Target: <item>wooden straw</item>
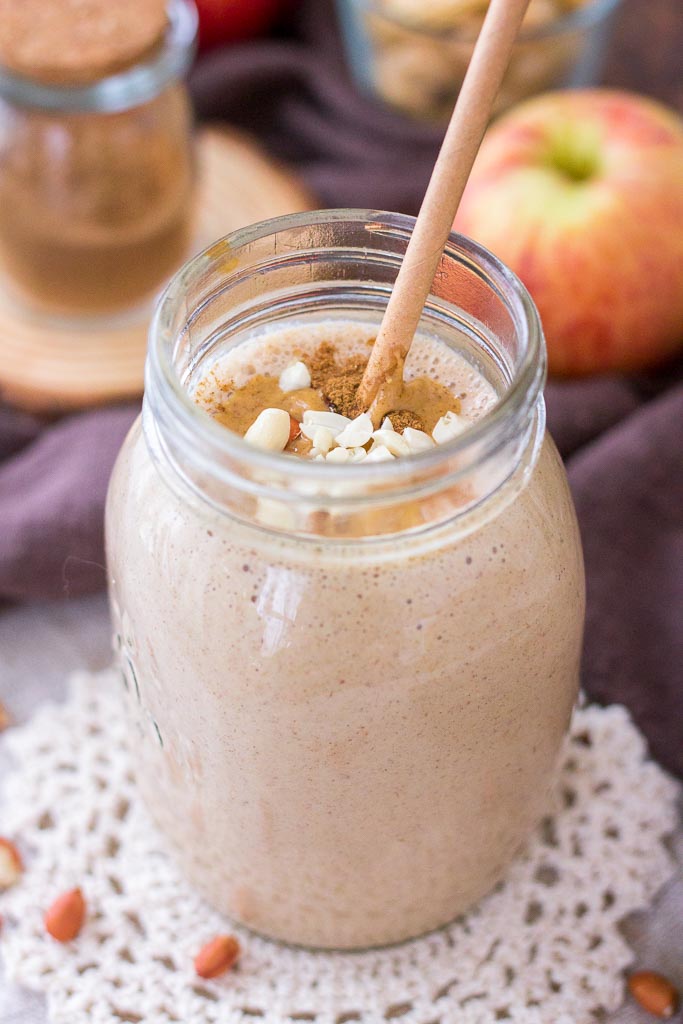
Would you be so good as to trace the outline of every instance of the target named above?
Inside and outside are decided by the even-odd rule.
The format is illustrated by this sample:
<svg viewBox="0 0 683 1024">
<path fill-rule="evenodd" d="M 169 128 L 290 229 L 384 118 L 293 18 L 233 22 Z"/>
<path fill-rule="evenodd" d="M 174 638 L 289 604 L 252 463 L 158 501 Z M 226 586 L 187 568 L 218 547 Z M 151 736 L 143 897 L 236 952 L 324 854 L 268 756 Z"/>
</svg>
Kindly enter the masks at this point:
<svg viewBox="0 0 683 1024">
<path fill-rule="evenodd" d="M 530 0 L 492 0 L 481 30 L 419 213 L 358 392 L 358 405 L 367 410 L 377 398 L 382 407 L 378 414 L 393 408 L 392 401 L 399 398 L 403 377 L 403 366 L 431 288 L 464 189 L 491 115 L 493 104 L 503 79 L 517 34 Z"/>
</svg>

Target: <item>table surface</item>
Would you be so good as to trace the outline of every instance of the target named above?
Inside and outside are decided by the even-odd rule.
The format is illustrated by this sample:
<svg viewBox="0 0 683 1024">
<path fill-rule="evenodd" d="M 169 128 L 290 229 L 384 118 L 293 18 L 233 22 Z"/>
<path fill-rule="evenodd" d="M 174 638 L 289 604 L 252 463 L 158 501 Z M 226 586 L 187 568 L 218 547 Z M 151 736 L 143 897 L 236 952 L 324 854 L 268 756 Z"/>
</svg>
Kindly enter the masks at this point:
<svg viewBox="0 0 683 1024">
<path fill-rule="evenodd" d="M 6 610 L 0 615 L 0 700 L 7 704 L 18 723 L 27 720 L 35 707 L 47 698 L 63 699 L 67 675 L 78 668 L 97 669 L 105 666 L 110 658 L 110 630 L 105 598 L 101 596 L 55 604 L 32 605 Z M 683 111 L 683 77 L 680 73 L 680 55 L 683 51 L 683 8 L 678 0 L 625 0 L 606 59 L 604 80 L 611 85 L 646 92 Z M 683 828 L 671 842 L 679 867 L 678 876 L 664 889 L 649 912 L 633 915 L 624 925 L 625 936 L 634 950 L 637 963 L 675 972 L 681 970 L 680 951 L 683 947 Z M 4 1024 L 47 1024 L 42 998 L 3 984 L 0 966 L 0 1021 Z M 609 1019 L 614 1024 L 651 1024 L 652 1018 L 629 1003 Z M 0 780 L 9 766 L 0 748 Z"/>
</svg>

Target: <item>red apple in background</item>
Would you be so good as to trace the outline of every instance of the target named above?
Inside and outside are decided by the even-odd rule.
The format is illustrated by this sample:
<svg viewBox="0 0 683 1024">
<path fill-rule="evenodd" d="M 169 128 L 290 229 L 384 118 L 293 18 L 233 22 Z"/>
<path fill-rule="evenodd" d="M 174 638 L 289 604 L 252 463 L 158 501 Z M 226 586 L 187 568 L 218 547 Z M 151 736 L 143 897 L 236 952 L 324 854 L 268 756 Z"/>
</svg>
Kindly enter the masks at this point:
<svg viewBox="0 0 683 1024">
<path fill-rule="evenodd" d="M 282 11 L 292 4 L 288 0 L 195 0 L 199 14 L 199 46 L 204 49 L 227 42 L 242 41 L 262 34 L 270 29 Z"/>
<path fill-rule="evenodd" d="M 475 164 L 453 227 L 481 242 L 516 272 L 529 290 L 539 309 L 547 342 L 550 371 L 559 374 L 580 374 L 617 369 L 632 370 L 660 362 L 683 345 L 683 119 L 654 101 L 627 93 L 597 89 L 550 93 L 530 100 L 513 109 L 489 129 Z"/>
</svg>

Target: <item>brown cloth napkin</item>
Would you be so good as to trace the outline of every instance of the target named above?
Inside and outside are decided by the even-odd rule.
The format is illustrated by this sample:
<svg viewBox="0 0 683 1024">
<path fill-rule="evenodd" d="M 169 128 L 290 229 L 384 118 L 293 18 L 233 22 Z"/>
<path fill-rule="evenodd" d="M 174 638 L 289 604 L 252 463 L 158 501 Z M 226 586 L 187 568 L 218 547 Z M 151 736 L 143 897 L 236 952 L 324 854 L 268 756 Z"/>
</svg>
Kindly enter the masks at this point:
<svg viewBox="0 0 683 1024">
<path fill-rule="evenodd" d="M 681 647 L 681 611 L 683 604 L 683 485 L 680 471 L 683 448 L 683 385 L 679 366 L 657 374 L 627 379 L 616 376 L 548 385 L 548 423 L 567 464 L 583 536 L 588 582 L 588 608 L 582 683 L 590 696 L 603 702 L 620 701 L 628 705 L 650 741 L 655 757 L 683 776 L 683 651 Z M 289 36 L 211 52 L 194 69 L 191 85 L 199 117 L 224 119 L 258 134 L 273 154 L 295 165 L 325 206 L 360 206 L 416 212 L 440 140 L 435 129 L 414 125 L 359 94 L 347 80 L 332 8 L 326 0 L 308 0 Z M 101 588 L 105 583 L 102 516 L 107 482 L 113 460 L 138 407 L 124 406 L 68 416 L 50 423 L 10 409 L 0 409 L 0 600 L 71 597 Z"/>
</svg>

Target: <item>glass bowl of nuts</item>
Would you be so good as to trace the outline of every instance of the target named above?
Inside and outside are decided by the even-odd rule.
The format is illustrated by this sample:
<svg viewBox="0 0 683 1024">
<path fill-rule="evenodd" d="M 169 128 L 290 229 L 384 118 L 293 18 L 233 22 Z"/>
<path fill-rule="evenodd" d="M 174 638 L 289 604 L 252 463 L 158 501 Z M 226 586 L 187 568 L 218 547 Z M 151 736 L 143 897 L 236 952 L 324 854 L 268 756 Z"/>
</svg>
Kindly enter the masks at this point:
<svg viewBox="0 0 683 1024">
<path fill-rule="evenodd" d="M 465 74 L 489 0 L 337 0 L 351 69 L 361 87 L 396 109 L 417 119 L 439 122 L 449 117 Z M 596 80 L 614 14 L 621 0 L 531 0 L 495 109 L 496 114 L 527 97 L 552 88 L 587 85 Z"/>
</svg>

